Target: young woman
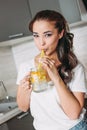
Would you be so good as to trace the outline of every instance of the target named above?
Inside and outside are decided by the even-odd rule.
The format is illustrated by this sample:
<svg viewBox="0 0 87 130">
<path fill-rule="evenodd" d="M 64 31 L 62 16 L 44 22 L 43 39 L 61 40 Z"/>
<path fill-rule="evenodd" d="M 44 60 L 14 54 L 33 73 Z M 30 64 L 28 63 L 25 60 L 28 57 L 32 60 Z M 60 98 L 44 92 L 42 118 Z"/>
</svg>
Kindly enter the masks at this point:
<svg viewBox="0 0 87 130">
<path fill-rule="evenodd" d="M 29 26 L 30 31 L 33 33 L 35 44 L 40 51 L 44 49 L 45 55 L 43 58 L 40 58 L 40 54 L 37 55 L 34 60 L 31 61 L 22 65 L 19 72 L 17 82 L 18 86 L 17 101 L 18 105 L 21 110 L 26 111 L 30 108 L 31 113 L 34 118 L 33 124 L 35 129 L 36 130 L 87 130 L 87 122 L 84 115 L 86 110 L 83 108 L 84 104 L 84 98 L 86 91 L 87 93 L 86 86 L 86 81 L 85 77 L 84 68 L 79 62 L 77 58 L 73 52 L 73 39 L 74 35 L 73 34 L 69 32 L 69 29 L 66 21 L 64 17 L 59 13 L 55 11 L 51 10 L 44 10 L 37 13 L 30 23 Z M 48 82 L 51 80 L 53 83 L 53 87 L 52 85 L 50 86 L 44 91 L 37 93 L 33 91 L 32 90 L 31 84 L 29 79 L 30 75 L 29 71 L 32 66 L 36 66 L 40 62 L 41 62 L 43 67 L 46 71 L 48 75 L 50 80 Z"/>
</svg>

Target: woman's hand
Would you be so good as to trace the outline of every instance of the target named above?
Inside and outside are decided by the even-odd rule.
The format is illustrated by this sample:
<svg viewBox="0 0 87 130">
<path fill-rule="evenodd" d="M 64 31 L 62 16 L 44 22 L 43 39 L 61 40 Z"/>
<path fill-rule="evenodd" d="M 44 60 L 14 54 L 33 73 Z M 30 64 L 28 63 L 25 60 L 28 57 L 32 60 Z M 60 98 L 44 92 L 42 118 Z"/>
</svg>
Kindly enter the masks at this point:
<svg viewBox="0 0 87 130">
<path fill-rule="evenodd" d="M 49 58 L 50 57 L 44 56 L 44 58 L 41 58 L 40 61 L 42 64 L 44 68 L 47 72 L 51 80 L 54 82 L 55 80 L 56 79 L 60 77 L 58 72 L 56 64 L 54 60 Z"/>
<path fill-rule="evenodd" d="M 30 80 L 30 73 L 25 77 L 24 78 L 24 79 L 20 81 L 20 85 L 18 87 L 17 96 L 17 100 L 18 106 L 21 110 L 25 112 L 26 111 L 29 109 L 30 103 L 30 97 L 32 89 L 31 84 L 29 78 Z"/>
<path fill-rule="evenodd" d="M 24 77 L 25 78 L 20 81 L 20 85 L 23 89 L 23 90 L 31 92 L 32 88 L 31 87 L 30 76 L 30 72 L 28 75 Z"/>
</svg>

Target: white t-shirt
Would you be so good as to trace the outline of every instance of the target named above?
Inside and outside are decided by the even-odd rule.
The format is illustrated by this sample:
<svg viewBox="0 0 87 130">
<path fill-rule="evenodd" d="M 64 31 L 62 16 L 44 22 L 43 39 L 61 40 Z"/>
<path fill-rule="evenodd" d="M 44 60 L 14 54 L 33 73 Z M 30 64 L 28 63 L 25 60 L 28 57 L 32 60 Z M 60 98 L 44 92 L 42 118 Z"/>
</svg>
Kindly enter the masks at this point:
<svg viewBox="0 0 87 130">
<path fill-rule="evenodd" d="M 37 93 L 32 91 L 31 96 L 30 109 L 31 113 L 34 118 L 33 124 L 36 130 L 68 130 L 74 126 L 83 119 L 84 115 L 86 110 L 83 107 L 82 113 L 80 115 L 79 119 L 74 120 L 70 120 L 69 118 L 64 112 L 61 107 L 60 102 L 58 95 L 58 94 L 54 85 L 53 86 L 47 85 L 49 86 L 47 90 L 42 92 Z M 87 92 L 86 83 L 85 75 L 83 66 L 81 64 L 77 64 L 79 65 L 74 69 L 73 70 L 73 77 L 72 81 L 68 84 L 70 90 L 72 91 L 85 92 L 85 93 Z M 18 75 L 17 82 L 18 85 L 20 81 L 20 80 L 29 72 L 32 67 L 34 67 L 34 60 L 31 61 L 27 63 L 23 63 L 20 68 Z"/>
</svg>

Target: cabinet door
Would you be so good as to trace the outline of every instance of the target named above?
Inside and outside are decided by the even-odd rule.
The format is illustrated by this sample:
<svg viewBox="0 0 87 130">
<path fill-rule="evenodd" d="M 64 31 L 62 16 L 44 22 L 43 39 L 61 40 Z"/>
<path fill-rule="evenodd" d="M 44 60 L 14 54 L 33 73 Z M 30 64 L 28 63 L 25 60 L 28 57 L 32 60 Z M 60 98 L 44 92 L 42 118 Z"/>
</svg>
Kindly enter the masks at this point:
<svg viewBox="0 0 87 130">
<path fill-rule="evenodd" d="M 36 1 L 34 0 L 29 0 L 31 12 L 33 17 L 36 13 L 37 12 L 44 9 L 49 9 L 58 11 L 63 14 L 66 19 L 70 24 L 73 23 L 80 21 L 81 21 L 81 18 L 79 9 L 78 5 L 77 0 L 36 0 L 38 2 L 34 2 Z"/>
<path fill-rule="evenodd" d="M 60 5 L 60 8 L 62 13 L 65 17 L 67 21 L 71 24 L 72 23 L 77 23 L 75 22 L 81 21 L 81 17 L 79 8 L 77 0 L 58 0 Z"/>
<path fill-rule="evenodd" d="M 18 115 L 8 121 L 7 120 L 8 129 L 11 130 L 34 130 L 33 125 L 32 121 L 33 123 L 33 119 L 30 114 L 31 113 L 22 113 Z"/>
<path fill-rule="evenodd" d="M 37 12 L 41 10 L 48 9 L 59 11 L 61 11 L 60 8 L 59 1 L 57 0 L 35 0 L 37 1 L 33 0 L 28 0 L 29 2 L 31 13 L 33 17 L 36 13 Z"/>
<path fill-rule="evenodd" d="M 0 125 L 0 130 L 8 130 L 8 127 L 6 123 L 4 123 Z"/>
<path fill-rule="evenodd" d="M 2 41 L 9 40 L 11 38 L 16 38 L 22 36 L 27 36 L 31 34 L 28 29 L 28 25 L 30 20 L 31 20 L 31 12 L 30 12 L 28 0 L 0 0 L 0 42 Z"/>
</svg>

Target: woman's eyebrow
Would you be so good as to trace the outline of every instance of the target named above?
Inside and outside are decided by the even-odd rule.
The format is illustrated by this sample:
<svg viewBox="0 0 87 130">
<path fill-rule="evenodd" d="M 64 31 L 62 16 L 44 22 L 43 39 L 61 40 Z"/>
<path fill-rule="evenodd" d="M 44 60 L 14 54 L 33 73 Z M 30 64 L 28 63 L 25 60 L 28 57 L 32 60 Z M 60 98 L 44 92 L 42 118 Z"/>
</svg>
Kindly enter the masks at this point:
<svg viewBox="0 0 87 130">
<path fill-rule="evenodd" d="M 47 32 L 43 32 L 43 34 L 52 33 L 52 31 L 45 31 Z M 33 32 L 34 35 L 40 34 L 37 32 Z"/>
<path fill-rule="evenodd" d="M 33 34 L 39 34 L 37 32 L 33 32 Z"/>
<path fill-rule="evenodd" d="M 42 34 L 51 33 L 52 33 L 52 31 L 47 31 Z"/>
</svg>

